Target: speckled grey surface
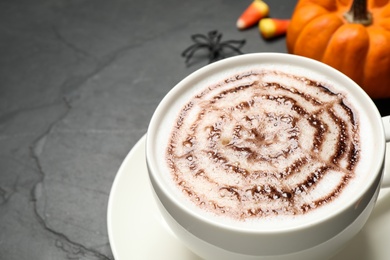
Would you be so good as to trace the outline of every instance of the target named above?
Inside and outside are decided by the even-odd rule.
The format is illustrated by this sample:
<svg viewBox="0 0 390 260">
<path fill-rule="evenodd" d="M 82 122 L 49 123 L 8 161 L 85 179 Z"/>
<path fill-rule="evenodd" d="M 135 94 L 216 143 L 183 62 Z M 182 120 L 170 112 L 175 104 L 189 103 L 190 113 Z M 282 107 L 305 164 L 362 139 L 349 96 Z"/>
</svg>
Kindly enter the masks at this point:
<svg viewBox="0 0 390 260">
<path fill-rule="evenodd" d="M 113 259 L 107 235 L 106 217 L 107 203 L 112 183 L 120 164 L 134 144 L 146 131 L 150 117 L 162 97 L 180 80 L 193 71 L 207 64 L 207 60 L 200 55 L 191 66 L 186 66 L 180 53 L 192 43 L 190 37 L 193 33 L 204 33 L 216 29 L 223 33 L 223 40 L 244 39 L 248 42 L 242 49 L 245 53 L 256 52 L 286 52 L 284 37 L 271 41 L 264 41 L 255 27 L 245 31 L 238 31 L 235 26 L 236 19 L 251 1 L 221 0 L 179 1 L 175 0 L 157 1 L 131 0 L 36 0 L 0 1 L 0 259 Z M 296 1 L 270 0 L 271 16 L 279 18 L 289 18 Z M 380 103 L 383 113 L 388 113 L 388 100 Z"/>
</svg>

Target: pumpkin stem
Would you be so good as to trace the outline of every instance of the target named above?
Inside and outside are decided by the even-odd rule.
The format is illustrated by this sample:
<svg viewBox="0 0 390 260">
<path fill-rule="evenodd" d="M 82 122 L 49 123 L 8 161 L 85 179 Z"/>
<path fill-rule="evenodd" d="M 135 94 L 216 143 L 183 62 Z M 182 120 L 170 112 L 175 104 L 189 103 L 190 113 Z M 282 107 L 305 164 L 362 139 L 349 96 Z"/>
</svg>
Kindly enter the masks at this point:
<svg viewBox="0 0 390 260">
<path fill-rule="evenodd" d="M 370 12 L 368 12 L 367 7 L 367 0 L 354 0 L 351 7 L 349 11 L 344 14 L 344 18 L 350 23 L 358 23 L 366 26 L 371 24 L 372 22 L 372 16 Z"/>
</svg>

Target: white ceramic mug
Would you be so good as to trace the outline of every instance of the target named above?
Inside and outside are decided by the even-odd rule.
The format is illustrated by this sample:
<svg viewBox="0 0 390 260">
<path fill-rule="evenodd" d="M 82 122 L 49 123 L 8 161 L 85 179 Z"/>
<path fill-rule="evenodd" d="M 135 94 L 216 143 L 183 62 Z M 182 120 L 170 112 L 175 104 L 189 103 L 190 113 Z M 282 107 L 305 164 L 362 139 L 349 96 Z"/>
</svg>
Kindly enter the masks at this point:
<svg viewBox="0 0 390 260">
<path fill-rule="evenodd" d="M 350 239 L 360 231 L 368 218 L 375 204 L 380 188 L 390 187 L 390 169 L 384 169 L 386 150 L 386 144 L 390 139 L 390 117 L 381 117 L 373 102 L 362 89 L 346 76 L 334 69 L 322 63 L 295 55 L 272 53 L 260 53 L 243 55 L 230 58 L 211 64 L 193 73 L 176 85 L 165 97 L 157 108 L 151 120 L 147 134 L 146 145 L 146 158 L 150 180 L 163 216 L 172 230 L 186 246 L 201 257 L 208 259 L 328 259 L 344 246 Z M 179 199 L 175 191 L 175 187 L 163 176 L 170 175 L 165 162 L 166 144 L 179 111 L 191 98 L 209 83 L 225 79 L 227 75 L 234 73 L 238 69 L 243 70 L 262 66 L 275 68 L 287 66 L 316 76 L 310 78 L 321 81 L 325 80 L 342 87 L 344 91 L 350 94 L 354 100 L 354 105 L 357 111 L 362 114 L 365 121 L 361 123 L 370 126 L 371 149 L 376 153 L 368 162 L 370 172 L 358 192 L 339 209 L 306 223 L 288 227 L 263 230 L 259 229 L 250 229 L 218 222 L 193 210 L 183 200 Z"/>
</svg>

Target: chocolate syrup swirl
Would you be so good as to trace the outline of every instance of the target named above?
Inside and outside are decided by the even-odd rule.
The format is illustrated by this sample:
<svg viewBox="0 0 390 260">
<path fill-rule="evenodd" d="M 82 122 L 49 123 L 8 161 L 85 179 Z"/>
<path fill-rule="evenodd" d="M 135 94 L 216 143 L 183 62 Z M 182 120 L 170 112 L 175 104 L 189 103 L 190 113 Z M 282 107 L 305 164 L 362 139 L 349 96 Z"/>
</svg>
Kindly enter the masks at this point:
<svg viewBox="0 0 390 260">
<path fill-rule="evenodd" d="M 187 197 L 202 209 L 237 219 L 255 218 L 276 215 L 297 215 L 306 213 L 335 200 L 355 175 L 355 169 L 359 159 L 359 122 L 344 96 L 315 81 L 281 72 L 264 70 L 247 72 L 230 78 L 216 85 L 208 86 L 183 107 L 174 125 L 167 149 L 166 158 L 174 181 Z"/>
</svg>

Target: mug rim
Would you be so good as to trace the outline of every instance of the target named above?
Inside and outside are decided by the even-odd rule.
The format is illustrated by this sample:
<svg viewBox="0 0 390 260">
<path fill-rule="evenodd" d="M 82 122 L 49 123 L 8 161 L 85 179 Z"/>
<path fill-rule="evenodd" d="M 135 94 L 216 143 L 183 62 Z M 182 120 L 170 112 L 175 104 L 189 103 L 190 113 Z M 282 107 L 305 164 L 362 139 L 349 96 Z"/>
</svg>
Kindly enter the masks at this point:
<svg viewBox="0 0 390 260">
<path fill-rule="evenodd" d="M 155 183 L 176 206 L 191 216 L 210 225 L 235 232 L 243 232 L 253 234 L 281 234 L 306 229 L 311 227 L 328 221 L 341 215 L 346 211 L 358 203 L 360 199 L 375 183 L 382 171 L 385 153 L 385 140 L 380 113 L 372 100 L 363 89 L 359 86 L 351 79 L 339 71 L 321 62 L 305 57 L 292 54 L 267 52 L 268 53 L 255 53 L 245 54 L 228 58 L 205 66 L 195 71 L 188 75 L 178 83 L 166 94 L 157 107 L 151 119 L 148 129 L 146 139 L 146 160 L 149 172 L 149 176 L 153 179 L 152 183 Z M 353 96 L 364 100 L 366 106 L 364 110 L 366 114 L 373 114 L 376 124 L 375 128 L 380 132 L 382 136 L 377 137 L 380 143 L 376 150 L 377 154 L 382 156 L 372 157 L 376 158 L 375 167 L 371 172 L 375 172 L 369 182 L 364 185 L 357 196 L 348 201 L 348 204 L 334 212 L 328 214 L 318 219 L 311 219 L 310 222 L 281 229 L 264 230 L 239 226 L 231 225 L 217 221 L 193 210 L 179 199 L 171 192 L 169 187 L 166 187 L 159 173 L 158 159 L 153 157 L 153 148 L 154 150 L 156 132 L 159 127 L 159 118 L 163 116 L 165 107 L 169 106 L 169 101 L 180 95 L 187 90 L 188 83 L 203 75 L 208 75 L 217 70 L 223 70 L 224 66 L 240 63 L 244 63 L 251 60 L 272 59 L 278 60 L 287 58 L 290 63 L 297 64 L 301 62 L 305 63 L 304 69 L 311 65 L 317 69 L 321 68 L 327 70 L 336 77 L 341 78 L 350 85 L 355 85 L 356 94 L 352 94 Z"/>
</svg>

